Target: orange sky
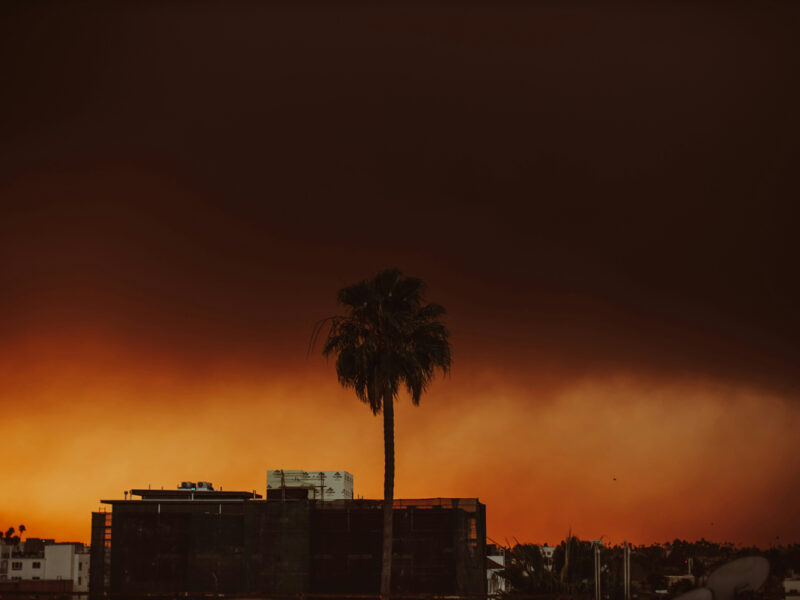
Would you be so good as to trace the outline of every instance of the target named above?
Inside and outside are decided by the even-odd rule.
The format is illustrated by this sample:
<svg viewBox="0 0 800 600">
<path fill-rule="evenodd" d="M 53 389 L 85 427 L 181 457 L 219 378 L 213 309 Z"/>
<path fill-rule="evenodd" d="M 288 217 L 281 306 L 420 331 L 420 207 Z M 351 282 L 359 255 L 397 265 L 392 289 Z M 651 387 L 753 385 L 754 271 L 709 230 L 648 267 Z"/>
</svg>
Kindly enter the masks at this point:
<svg viewBox="0 0 800 600">
<path fill-rule="evenodd" d="M 643 379 L 631 373 L 570 379 L 557 386 L 538 386 L 534 370 L 524 381 L 506 381 L 496 365 L 480 366 L 458 361 L 451 376 L 435 384 L 418 409 L 402 398 L 397 411 L 397 495 L 401 497 L 476 496 L 487 504 L 488 534 L 496 540 L 559 541 L 570 527 L 579 536 L 642 543 L 685 537 L 767 544 L 778 534 L 785 541 L 800 539 L 797 505 L 799 463 L 795 443 L 800 416 L 783 397 L 712 381 Z M 98 509 L 100 498 L 122 498 L 123 490 L 150 485 L 172 488 L 181 480 L 209 480 L 228 489 L 264 490 L 267 468 L 346 469 L 354 474 L 357 495 L 380 497 L 383 464 L 380 422 L 348 392 L 338 388 L 331 366 L 318 357 L 296 361 L 288 368 L 240 366 L 223 363 L 194 371 L 170 364 L 163 356 L 136 357 L 114 342 L 73 343 L 42 339 L 5 349 L 0 366 L 4 382 L 3 421 L 6 452 L 0 491 L 0 524 L 25 523 L 30 535 L 88 541 L 90 511 Z"/>
<path fill-rule="evenodd" d="M 342 286 L 394 266 L 429 283 L 429 299 L 447 307 L 454 359 L 452 376 L 436 382 L 416 410 L 402 397 L 397 412 L 398 496 L 477 496 L 487 504 L 488 532 L 496 540 L 555 542 L 567 533 L 642 543 L 679 538 L 742 542 L 800 541 L 799 373 L 800 351 L 796 158 L 800 153 L 799 4 L 639 3 L 331 3 L 87 3 L 79 13 L 59 3 L 4 2 L 0 16 L 0 240 L 0 526 L 26 524 L 30 535 L 88 541 L 90 516 L 101 498 L 121 498 L 125 489 L 204 479 L 226 488 L 263 490 L 267 468 L 348 469 L 363 497 L 380 495 L 383 463 L 380 422 L 336 382 L 332 365 L 305 351 L 315 321 L 336 312 L 335 293 Z"/>
</svg>

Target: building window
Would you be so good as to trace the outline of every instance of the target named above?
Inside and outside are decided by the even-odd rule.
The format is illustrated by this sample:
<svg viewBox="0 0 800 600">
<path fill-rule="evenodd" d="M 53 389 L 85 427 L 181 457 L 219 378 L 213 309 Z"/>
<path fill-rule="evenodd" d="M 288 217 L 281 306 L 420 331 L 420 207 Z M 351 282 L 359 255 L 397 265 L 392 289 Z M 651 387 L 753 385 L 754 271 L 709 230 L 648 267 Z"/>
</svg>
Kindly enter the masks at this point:
<svg viewBox="0 0 800 600">
<path fill-rule="evenodd" d="M 82 564 L 84 563 L 80 562 L 78 564 L 78 570 L 81 571 L 82 569 Z"/>
<path fill-rule="evenodd" d="M 12 561 L 11 566 L 12 570 L 21 570 L 22 568 L 22 562 L 20 561 Z"/>
<path fill-rule="evenodd" d="M 35 576 L 31 578 L 33 579 L 31 580 L 40 580 L 40 577 Z"/>
<path fill-rule="evenodd" d="M 80 586 L 82 583 L 82 579 L 79 575 L 78 580 L 78 585 Z"/>
<path fill-rule="evenodd" d="M 40 569 L 41 567 L 41 562 L 36 561 L 32 563 L 32 568 L 35 569 Z"/>
</svg>

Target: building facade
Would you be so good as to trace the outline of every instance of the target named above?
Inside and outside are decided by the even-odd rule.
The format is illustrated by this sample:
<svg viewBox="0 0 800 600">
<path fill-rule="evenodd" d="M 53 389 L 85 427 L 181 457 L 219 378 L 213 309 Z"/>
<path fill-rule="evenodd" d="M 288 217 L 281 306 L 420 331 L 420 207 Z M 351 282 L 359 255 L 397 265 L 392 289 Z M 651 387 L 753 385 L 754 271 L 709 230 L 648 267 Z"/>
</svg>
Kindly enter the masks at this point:
<svg viewBox="0 0 800 600">
<path fill-rule="evenodd" d="M 104 500 L 112 512 L 92 514 L 92 564 L 90 596 L 98 598 L 107 593 L 123 595 L 193 593 L 375 593 L 379 591 L 382 543 L 382 502 L 373 500 L 262 500 L 248 492 L 195 492 L 192 498 L 176 498 L 171 491 L 132 490 L 139 500 Z M 486 594 L 485 545 L 485 506 L 474 499 L 427 499 L 394 501 L 393 592 L 398 593 Z"/>
<path fill-rule="evenodd" d="M 49 539 L 30 538 L 14 546 L 3 545 L 0 558 L 0 589 L 7 591 L 18 588 L 8 585 L 25 584 L 22 589 L 29 592 L 40 591 L 55 591 L 88 592 L 89 588 L 90 556 L 89 549 L 80 543 L 59 543 Z"/>
</svg>

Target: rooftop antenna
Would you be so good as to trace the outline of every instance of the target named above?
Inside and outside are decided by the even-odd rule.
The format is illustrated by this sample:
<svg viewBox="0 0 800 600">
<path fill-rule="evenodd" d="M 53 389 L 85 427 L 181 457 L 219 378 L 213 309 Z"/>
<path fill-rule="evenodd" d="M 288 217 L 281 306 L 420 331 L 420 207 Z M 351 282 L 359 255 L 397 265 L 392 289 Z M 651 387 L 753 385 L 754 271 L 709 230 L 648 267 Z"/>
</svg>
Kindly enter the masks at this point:
<svg viewBox="0 0 800 600">
<path fill-rule="evenodd" d="M 595 589 L 595 600 L 602 600 L 601 589 L 601 564 L 600 549 L 602 545 L 602 535 L 601 540 L 592 540 L 594 559 Z"/>
<path fill-rule="evenodd" d="M 627 541 L 623 541 L 623 568 L 624 590 L 624 600 L 630 600 L 631 596 L 630 579 L 631 572 L 630 569 L 630 559 L 631 549 L 630 545 Z"/>
</svg>

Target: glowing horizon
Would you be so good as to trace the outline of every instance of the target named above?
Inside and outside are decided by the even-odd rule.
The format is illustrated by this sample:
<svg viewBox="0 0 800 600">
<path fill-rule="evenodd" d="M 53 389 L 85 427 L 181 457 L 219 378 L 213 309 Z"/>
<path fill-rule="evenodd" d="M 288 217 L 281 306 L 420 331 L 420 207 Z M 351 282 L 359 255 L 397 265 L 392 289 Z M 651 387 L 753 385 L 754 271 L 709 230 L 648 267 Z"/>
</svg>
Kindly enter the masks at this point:
<svg viewBox="0 0 800 600">
<path fill-rule="evenodd" d="M 542 542 L 562 539 L 568 529 L 585 538 L 651 543 L 680 538 L 759 544 L 800 539 L 800 529 L 787 494 L 796 491 L 798 464 L 791 441 L 800 421 L 789 403 L 774 394 L 735 388 L 714 381 L 649 381 L 622 374 L 573 380 L 556 389 L 505 382 L 488 368 L 459 364 L 451 377 L 436 382 L 417 409 L 401 396 L 397 410 L 397 464 L 396 497 L 477 497 L 487 505 L 488 534 L 492 539 Z M 228 490 L 263 490 L 267 468 L 340 469 L 353 472 L 358 496 L 381 498 L 383 461 L 380 423 L 352 393 L 337 386 L 331 364 L 316 356 L 289 369 L 235 371 L 229 366 L 205 372 L 185 370 L 130 369 L 135 359 L 121 348 L 95 347 L 92 352 L 45 362 L 34 369 L 4 369 L 13 397 L 5 402 L 6 447 L 25 447 L 12 470 L 5 469 L 0 518 L 5 527 L 25 523 L 28 535 L 88 542 L 90 512 L 99 508 L 99 500 L 123 498 L 123 489 L 173 487 L 183 480 L 207 480 Z M 782 507 L 782 511 L 764 513 L 764 506 Z M 102 374 L 92 372 L 92 364 L 102 363 Z"/>
</svg>

